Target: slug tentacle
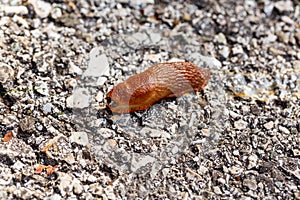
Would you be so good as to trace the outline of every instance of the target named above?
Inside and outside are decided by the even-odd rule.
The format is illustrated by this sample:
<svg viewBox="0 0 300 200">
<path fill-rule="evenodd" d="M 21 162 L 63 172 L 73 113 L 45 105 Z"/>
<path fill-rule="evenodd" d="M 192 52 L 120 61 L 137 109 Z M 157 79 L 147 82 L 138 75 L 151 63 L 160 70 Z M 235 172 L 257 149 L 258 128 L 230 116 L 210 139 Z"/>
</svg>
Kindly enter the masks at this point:
<svg viewBox="0 0 300 200">
<path fill-rule="evenodd" d="M 182 95 L 185 93 L 193 91 L 198 91 L 204 88 L 208 83 L 210 76 L 209 70 L 197 66 L 189 62 L 171 62 L 169 63 L 160 63 L 153 66 L 141 73 L 133 76 L 121 83 L 115 86 L 106 96 L 112 101 L 108 106 L 112 112 L 119 113 L 125 113 L 148 109 L 151 105 L 164 98 L 177 97 Z"/>
</svg>

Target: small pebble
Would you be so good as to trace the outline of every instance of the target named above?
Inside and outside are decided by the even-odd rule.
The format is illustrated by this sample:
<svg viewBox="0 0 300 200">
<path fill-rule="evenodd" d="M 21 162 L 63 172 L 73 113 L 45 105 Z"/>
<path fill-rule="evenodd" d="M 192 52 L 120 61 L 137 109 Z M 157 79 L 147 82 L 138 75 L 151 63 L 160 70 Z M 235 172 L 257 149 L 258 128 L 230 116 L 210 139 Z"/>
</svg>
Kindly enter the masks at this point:
<svg viewBox="0 0 300 200">
<path fill-rule="evenodd" d="M 241 119 L 239 120 L 234 122 L 234 127 L 239 130 L 243 130 L 247 128 L 248 124 L 248 123 Z"/>
<path fill-rule="evenodd" d="M 1 5 L 0 10 L 0 11 L 4 11 L 4 13 L 6 13 L 8 15 L 14 14 L 19 15 L 26 15 L 28 14 L 28 10 L 26 6 L 9 6 Z"/>
<path fill-rule="evenodd" d="M 272 121 L 265 123 L 264 126 L 267 130 L 271 130 L 274 126 L 274 122 Z"/>
<path fill-rule="evenodd" d="M 70 142 L 73 143 L 73 142 L 83 146 L 85 146 L 90 143 L 89 142 L 88 136 L 86 132 L 73 132 L 71 136 L 70 137 Z"/>
<path fill-rule="evenodd" d="M 50 3 L 40 0 L 29 0 L 28 3 L 32 5 L 36 14 L 41 18 L 45 18 L 50 14 L 52 7 Z"/>
<path fill-rule="evenodd" d="M 12 78 L 14 74 L 14 70 L 8 65 L 3 63 L 0 63 L 0 83 L 5 83 L 8 79 Z"/>
<path fill-rule="evenodd" d="M 274 5 L 277 10 L 278 8 L 278 11 L 282 13 L 283 12 L 290 12 L 294 11 L 294 7 L 292 1 L 288 0 L 286 1 L 277 1 Z"/>
<path fill-rule="evenodd" d="M 90 61 L 88 67 L 84 72 L 83 74 L 84 76 L 99 77 L 104 75 L 109 76 L 110 70 L 107 56 L 103 54 L 98 55 L 101 50 L 101 48 L 95 48 L 91 51 L 90 56 Z"/>
<path fill-rule="evenodd" d="M 220 33 L 216 35 L 215 38 L 216 42 L 220 43 L 221 44 L 226 45 L 227 43 L 226 36 L 222 33 Z"/>
<path fill-rule="evenodd" d="M 244 53 L 242 46 L 239 45 L 234 47 L 233 46 L 232 51 L 233 55 L 242 54 Z"/>
<path fill-rule="evenodd" d="M 53 105 L 50 103 L 46 103 L 43 107 L 43 112 L 46 114 L 51 113 L 53 109 Z"/>
<path fill-rule="evenodd" d="M 75 90 L 73 94 L 66 99 L 67 107 L 74 108 L 80 108 L 80 109 L 88 107 L 90 104 L 90 96 L 88 90 L 87 90 L 83 88 L 79 88 Z"/>
<path fill-rule="evenodd" d="M 257 167 L 258 158 L 257 155 L 253 154 L 255 155 L 250 155 L 248 158 L 248 164 L 247 168 L 250 169 Z"/>
<path fill-rule="evenodd" d="M 285 134 L 290 134 L 289 128 L 288 130 L 286 127 L 280 126 L 278 127 L 281 132 Z"/>
<path fill-rule="evenodd" d="M 257 188 L 257 182 L 254 180 L 246 179 L 244 180 L 243 181 L 243 185 L 251 190 L 254 190 L 254 192 Z"/>
<path fill-rule="evenodd" d="M 104 96 L 103 92 L 99 91 L 96 96 L 95 98 L 97 101 L 98 102 L 102 102 L 104 98 Z"/>
</svg>

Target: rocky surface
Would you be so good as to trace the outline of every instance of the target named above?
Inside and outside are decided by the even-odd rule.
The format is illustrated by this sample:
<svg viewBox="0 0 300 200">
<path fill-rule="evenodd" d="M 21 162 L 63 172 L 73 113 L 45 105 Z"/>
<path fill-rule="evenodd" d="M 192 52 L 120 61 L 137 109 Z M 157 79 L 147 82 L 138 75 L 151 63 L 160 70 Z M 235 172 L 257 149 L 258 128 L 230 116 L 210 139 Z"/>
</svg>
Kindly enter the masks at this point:
<svg viewBox="0 0 300 200">
<path fill-rule="evenodd" d="M 211 0 L 174 2 L 147 0 L 78 1 L 0 0 L 0 128 L 3 139 L 0 143 L 0 199 L 209 199 L 300 199 L 300 1 L 217 1 Z M 156 63 L 180 60 L 189 61 L 211 70 L 211 79 L 204 91 L 184 95 L 176 99 L 165 99 L 143 112 L 118 115 L 111 113 L 106 107 L 106 93 L 116 84 Z"/>
</svg>

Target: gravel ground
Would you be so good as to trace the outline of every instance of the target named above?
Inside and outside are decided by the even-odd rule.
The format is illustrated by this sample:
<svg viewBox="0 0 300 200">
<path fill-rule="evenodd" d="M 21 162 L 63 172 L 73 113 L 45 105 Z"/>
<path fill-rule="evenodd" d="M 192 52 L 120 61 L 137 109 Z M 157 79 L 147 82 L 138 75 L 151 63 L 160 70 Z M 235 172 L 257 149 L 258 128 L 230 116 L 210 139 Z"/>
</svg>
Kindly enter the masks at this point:
<svg viewBox="0 0 300 200">
<path fill-rule="evenodd" d="M 114 0 L 110 1 L 82 0 L 77 1 L 51 0 L 47 1 L 37 0 L 0 0 L 0 125 L 2 140 L 0 144 L 0 199 L 229 199 L 300 199 L 300 0 L 288 1 L 251 0 L 239 1 L 196 0 L 167 2 L 163 0 Z M 106 93 L 115 85 L 157 63 L 178 60 L 192 62 L 211 71 L 211 80 L 203 91 L 187 94 L 175 99 L 164 99 L 147 110 L 130 114 L 112 114 L 106 107 Z"/>
</svg>

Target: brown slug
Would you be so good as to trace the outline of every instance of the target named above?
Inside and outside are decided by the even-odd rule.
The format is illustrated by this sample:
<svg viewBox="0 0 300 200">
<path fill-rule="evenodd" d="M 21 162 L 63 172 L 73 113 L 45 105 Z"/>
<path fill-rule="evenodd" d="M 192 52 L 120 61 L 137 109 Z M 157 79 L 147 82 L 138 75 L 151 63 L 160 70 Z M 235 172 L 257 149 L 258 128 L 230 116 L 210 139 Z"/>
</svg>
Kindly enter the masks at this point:
<svg viewBox="0 0 300 200">
<path fill-rule="evenodd" d="M 188 62 L 169 62 L 165 63 L 160 63 L 153 66 L 141 73 L 132 76 L 125 81 L 114 86 L 111 91 L 108 92 L 107 96 L 110 101 L 107 105 L 113 113 L 125 113 L 148 109 L 153 104 L 164 98 L 177 97 L 191 91 L 198 91 L 204 88 L 208 83 L 210 76 L 209 70 L 199 67 L 192 63 Z"/>
</svg>

